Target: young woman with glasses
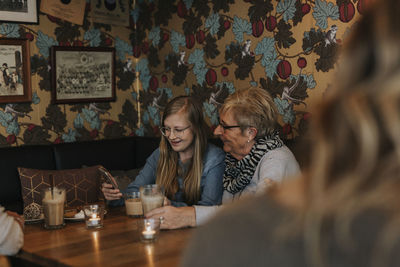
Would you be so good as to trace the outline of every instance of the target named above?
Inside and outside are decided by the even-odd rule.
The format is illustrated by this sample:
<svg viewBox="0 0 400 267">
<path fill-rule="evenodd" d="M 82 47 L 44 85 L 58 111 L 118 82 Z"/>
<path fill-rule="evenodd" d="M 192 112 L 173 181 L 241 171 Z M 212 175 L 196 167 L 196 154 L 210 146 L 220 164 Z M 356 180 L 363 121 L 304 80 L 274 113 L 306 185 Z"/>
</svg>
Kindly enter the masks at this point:
<svg viewBox="0 0 400 267">
<path fill-rule="evenodd" d="M 164 206 L 169 204 L 179 207 L 194 205 L 217 205 L 221 203 L 222 191 L 222 177 L 225 166 L 224 162 L 225 154 L 223 150 L 207 142 L 207 127 L 203 118 L 203 112 L 200 104 L 194 98 L 187 96 L 180 96 L 171 100 L 165 108 L 162 116 L 161 139 L 160 145 L 147 160 L 145 165 L 135 180 L 127 187 L 126 191 L 139 191 L 140 186 L 147 184 L 152 184 L 157 183 L 164 187 L 166 199 Z M 116 200 L 111 204 L 122 204 L 122 193 L 117 189 L 113 189 L 110 184 L 102 184 L 102 190 L 107 200 Z"/>
<path fill-rule="evenodd" d="M 298 175 L 300 171 L 299 166 L 293 154 L 283 143 L 276 130 L 277 112 L 272 98 L 265 89 L 252 88 L 237 91 L 226 99 L 219 111 L 220 119 L 218 127 L 214 130 L 214 134 L 220 137 L 223 143 L 223 148 L 226 153 L 225 161 L 226 165 L 223 175 L 223 183 L 224 189 L 222 203 L 226 204 L 237 200 L 245 196 L 262 194 L 269 187 L 282 181 L 289 177 Z M 187 207 L 183 210 L 179 208 L 165 207 L 152 210 L 146 216 L 151 217 L 164 216 L 164 221 L 161 227 L 170 229 L 203 224 L 207 220 L 219 210 L 221 206 L 203 206 L 195 205 L 191 207 Z"/>
</svg>

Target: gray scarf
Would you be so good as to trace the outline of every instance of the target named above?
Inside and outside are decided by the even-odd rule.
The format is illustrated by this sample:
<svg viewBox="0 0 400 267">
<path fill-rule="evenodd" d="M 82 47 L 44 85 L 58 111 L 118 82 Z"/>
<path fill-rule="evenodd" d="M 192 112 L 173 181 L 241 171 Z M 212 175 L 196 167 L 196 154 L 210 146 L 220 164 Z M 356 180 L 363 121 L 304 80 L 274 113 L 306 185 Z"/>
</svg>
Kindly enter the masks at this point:
<svg viewBox="0 0 400 267">
<path fill-rule="evenodd" d="M 250 153 L 240 160 L 235 159 L 231 154 L 227 153 L 225 159 L 226 166 L 225 171 L 223 177 L 223 181 L 224 189 L 230 193 L 235 194 L 241 191 L 250 183 L 258 164 L 261 159 L 267 152 L 283 146 L 283 142 L 279 137 L 278 133 L 274 134 L 257 139 L 250 152 Z"/>
</svg>

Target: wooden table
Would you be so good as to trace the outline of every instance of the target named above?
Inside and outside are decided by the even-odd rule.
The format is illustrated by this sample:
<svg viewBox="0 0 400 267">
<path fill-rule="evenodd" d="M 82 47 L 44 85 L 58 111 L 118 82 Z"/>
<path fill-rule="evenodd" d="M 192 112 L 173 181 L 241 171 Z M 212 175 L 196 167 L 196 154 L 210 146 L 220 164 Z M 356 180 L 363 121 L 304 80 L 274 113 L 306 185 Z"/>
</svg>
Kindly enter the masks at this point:
<svg viewBox="0 0 400 267">
<path fill-rule="evenodd" d="M 62 229 L 56 230 L 45 230 L 42 223 L 27 225 L 25 227 L 25 243 L 23 248 L 17 257 L 45 266 L 151 266 L 178 266 L 180 261 L 183 250 L 193 230 L 189 228 L 177 230 L 161 230 L 157 241 L 150 243 L 145 243 L 141 242 L 137 225 L 139 219 L 131 218 L 127 217 L 123 208 L 109 208 L 104 220 L 104 227 L 97 230 L 88 230 L 85 226 L 85 222 L 66 222 L 66 226 Z"/>
</svg>

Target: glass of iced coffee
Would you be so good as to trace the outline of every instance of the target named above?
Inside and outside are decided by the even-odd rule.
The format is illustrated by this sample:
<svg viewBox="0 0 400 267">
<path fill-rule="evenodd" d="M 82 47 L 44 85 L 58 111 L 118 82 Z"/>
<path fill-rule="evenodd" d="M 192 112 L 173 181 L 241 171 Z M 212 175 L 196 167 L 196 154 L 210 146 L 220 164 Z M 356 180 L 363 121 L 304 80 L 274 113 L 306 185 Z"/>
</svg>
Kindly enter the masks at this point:
<svg viewBox="0 0 400 267">
<path fill-rule="evenodd" d="M 65 189 L 56 187 L 47 188 L 42 191 L 42 204 L 44 215 L 44 227 L 47 229 L 59 229 L 64 227 L 64 207 L 66 196 Z"/>
<path fill-rule="evenodd" d="M 145 185 L 141 187 L 140 188 L 140 196 L 142 204 L 144 214 L 156 208 L 161 207 L 163 206 L 164 198 L 164 190 L 162 186 L 160 185 L 155 184 L 151 184 L 149 185 Z"/>
<path fill-rule="evenodd" d="M 140 192 L 126 192 L 128 193 L 124 193 L 124 195 L 126 211 L 127 216 L 132 217 L 141 217 L 141 215 L 143 215 L 142 203 L 141 202 L 140 196 Z"/>
</svg>

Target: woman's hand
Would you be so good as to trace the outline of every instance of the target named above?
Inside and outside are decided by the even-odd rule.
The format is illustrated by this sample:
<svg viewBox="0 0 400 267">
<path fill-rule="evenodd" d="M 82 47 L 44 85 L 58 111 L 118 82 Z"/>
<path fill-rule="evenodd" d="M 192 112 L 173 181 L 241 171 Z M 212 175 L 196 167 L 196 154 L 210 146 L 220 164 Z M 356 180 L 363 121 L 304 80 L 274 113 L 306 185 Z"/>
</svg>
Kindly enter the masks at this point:
<svg viewBox="0 0 400 267">
<path fill-rule="evenodd" d="M 122 196 L 122 194 L 119 189 L 114 189 L 112 185 L 107 183 L 103 183 L 101 189 L 103 193 L 105 198 L 108 200 L 116 200 L 121 198 Z"/>
<path fill-rule="evenodd" d="M 24 229 L 24 221 L 25 223 L 23 216 L 20 215 L 15 212 L 10 211 L 6 211 L 6 212 L 8 215 L 9 216 L 14 217 L 14 218 L 18 223 L 22 230 Z"/>
<path fill-rule="evenodd" d="M 174 229 L 186 227 L 196 227 L 196 222 L 195 207 L 179 207 L 179 208 L 172 206 L 166 206 L 160 208 L 154 209 L 149 212 L 144 216 L 147 218 L 161 219 L 161 226 L 160 224 L 161 229 Z"/>
</svg>

